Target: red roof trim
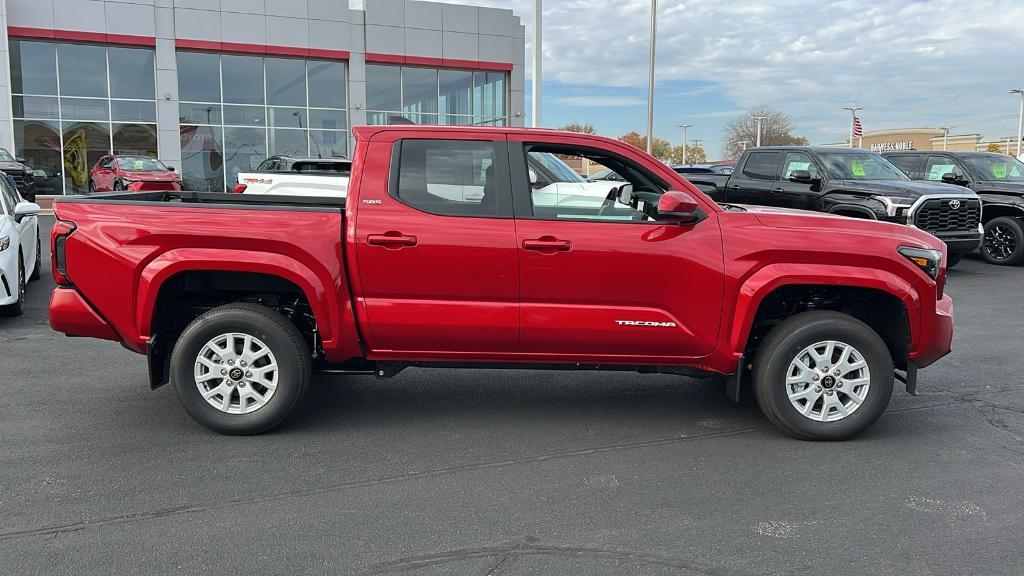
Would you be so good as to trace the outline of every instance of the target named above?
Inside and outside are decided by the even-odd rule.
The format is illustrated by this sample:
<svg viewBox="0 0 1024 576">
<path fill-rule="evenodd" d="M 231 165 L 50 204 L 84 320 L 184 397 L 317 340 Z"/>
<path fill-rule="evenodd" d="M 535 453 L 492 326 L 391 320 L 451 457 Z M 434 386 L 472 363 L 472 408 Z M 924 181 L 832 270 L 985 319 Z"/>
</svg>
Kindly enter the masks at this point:
<svg viewBox="0 0 1024 576">
<path fill-rule="evenodd" d="M 299 57 L 338 60 L 347 60 L 351 57 L 349 51 L 306 48 L 286 46 L 241 43 L 186 39 L 176 39 L 175 44 L 177 49 L 197 50 L 226 53 L 258 54 L 270 56 Z"/>
<path fill-rule="evenodd" d="M 155 47 L 156 43 L 155 37 L 120 34 L 110 34 L 94 32 L 40 28 L 9 26 L 7 29 L 9 38 L 63 40 L 67 41 L 134 46 Z"/>
<path fill-rule="evenodd" d="M 378 53 L 366 53 L 366 62 L 377 63 L 406 64 L 420 66 L 427 66 L 439 68 L 463 69 L 510 72 L 514 65 L 510 63 L 453 59 L 446 59 L 431 57 L 412 56 Z"/>
</svg>

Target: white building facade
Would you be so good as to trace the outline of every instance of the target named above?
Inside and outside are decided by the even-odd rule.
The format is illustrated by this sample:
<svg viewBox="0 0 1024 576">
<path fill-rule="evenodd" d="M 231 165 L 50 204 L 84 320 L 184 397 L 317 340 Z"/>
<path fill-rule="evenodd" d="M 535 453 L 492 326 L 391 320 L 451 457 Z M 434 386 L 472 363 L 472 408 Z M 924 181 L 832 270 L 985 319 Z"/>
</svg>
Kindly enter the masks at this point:
<svg viewBox="0 0 1024 576">
<path fill-rule="evenodd" d="M 524 27 L 510 10 L 403 0 L 365 0 L 365 10 L 351 10 L 345 0 L 0 0 L 0 145 L 33 167 L 39 195 L 75 194 L 88 190 L 88 171 L 100 157 L 110 154 L 148 154 L 181 171 L 187 190 L 222 191 L 234 184 L 234 174 L 251 169 L 269 155 L 349 156 L 352 126 L 397 122 L 396 116 L 421 124 L 494 125 L 522 126 L 524 111 Z"/>
</svg>

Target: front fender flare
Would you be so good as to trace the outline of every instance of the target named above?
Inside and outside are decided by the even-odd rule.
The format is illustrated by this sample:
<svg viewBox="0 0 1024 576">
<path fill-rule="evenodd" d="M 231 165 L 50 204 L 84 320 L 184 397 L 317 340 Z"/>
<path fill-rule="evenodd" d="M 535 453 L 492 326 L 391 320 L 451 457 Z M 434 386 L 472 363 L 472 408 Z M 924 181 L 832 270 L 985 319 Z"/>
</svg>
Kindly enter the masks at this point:
<svg viewBox="0 0 1024 576">
<path fill-rule="evenodd" d="M 893 273 L 878 269 L 813 263 L 767 265 L 745 279 L 739 289 L 726 344 L 728 351 L 737 357 L 744 352 L 757 311 L 765 297 L 781 287 L 787 286 L 808 285 L 867 288 L 886 292 L 902 301 L 907 311 L 910 329 L 910 344 L 912 349 L 918 340 L 918 335 L 920 300 L 917 292 L 911 284 Z"/>
</svg>

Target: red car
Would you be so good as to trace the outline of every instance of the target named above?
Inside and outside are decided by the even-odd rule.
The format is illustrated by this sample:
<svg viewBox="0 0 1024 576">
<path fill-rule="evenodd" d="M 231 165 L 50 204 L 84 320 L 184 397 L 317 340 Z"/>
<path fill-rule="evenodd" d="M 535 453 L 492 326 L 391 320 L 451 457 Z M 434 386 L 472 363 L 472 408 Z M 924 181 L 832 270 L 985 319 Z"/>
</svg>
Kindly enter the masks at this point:
<svg viewBox="0 0 1024 576">
<path fill-rule="evenodd" d="M 130 191 L 158 191 L 163 190 L 178 191 L 182 189 L 180 176 L 175 172 L 173 167 L 168 167 L 159 160 L 146 156 L 109 155 L 101 158 L 90 171 L 89 192 Z"/>
<path fill-rule="evenodd" d="M 57 198 L 51 243 L 56 287 L 50 303 L 50 326 L 65 334 L 114 340 L 148 357 L 151 387 L 172 382 L 188 413 L 208 428 L 233 435 L 268 431 L 295 410 L 307 390 L 312 373 L 392 375 L 406 367 L 630 370 L 686 376 L 727 375 L 725 393 L 736 400 L 748 379 L 762 410 L 775 425 L 800 438 L 846 439 L 875 421 L 887 407 L 896 375 L 915 393 L 917 372 L 948 353 L 953 335 L 953 301 L 944 291 L 948 253 L 942 241 L 913 227 L 795 210 L 716 204 L 672 169 L 627 143 L 589 135 L 511 128 L 378 126 L 355 128 L 356 148 L 347 198 L 163 192 Z M 532 182 L 530 160 L 536 154 L 586 155 L 627 179 L 607 197 L 552 193 Z"/>
</svg>

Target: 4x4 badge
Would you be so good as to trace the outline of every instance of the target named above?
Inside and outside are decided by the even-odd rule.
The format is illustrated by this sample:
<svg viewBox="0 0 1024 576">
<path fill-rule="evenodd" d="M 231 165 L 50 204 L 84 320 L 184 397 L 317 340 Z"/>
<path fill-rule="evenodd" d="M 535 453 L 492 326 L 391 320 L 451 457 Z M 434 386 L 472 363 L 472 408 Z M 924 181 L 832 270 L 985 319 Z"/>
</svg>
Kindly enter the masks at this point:
<svg viewBox="0 0 1024 576">
<path fill-rule="evenodd" d="M 959 209 L 961 205 L 961 201 L 957 199 L 954 199 L 949 202 L 949 207 L 954 210 Z"/>
</svg>

